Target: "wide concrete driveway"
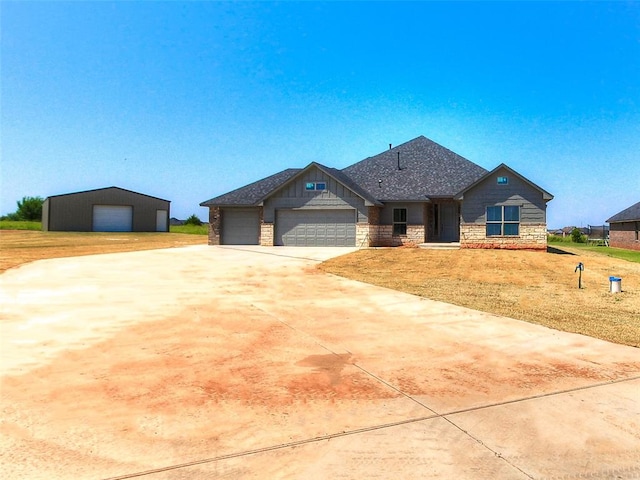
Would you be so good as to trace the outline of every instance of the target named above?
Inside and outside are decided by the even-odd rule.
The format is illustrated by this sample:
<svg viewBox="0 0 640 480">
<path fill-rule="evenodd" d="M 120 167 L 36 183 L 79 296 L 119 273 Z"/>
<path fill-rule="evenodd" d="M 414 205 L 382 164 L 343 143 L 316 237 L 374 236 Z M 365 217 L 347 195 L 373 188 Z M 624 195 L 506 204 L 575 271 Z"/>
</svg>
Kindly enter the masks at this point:
<svg viewBox="0 0 640 480">
<path fill-rule="evenodd" d="M 436 302 L 320 273 L 315 264 L 349 249 L 196 247 L 40 261 L 0 274 L 1 375 L 0 474 L 6 479 L 126 479 L 291 478 L 295 479 L 376 478 L 517 479 L 640 478 L 640 350 Z"/>
</svg>

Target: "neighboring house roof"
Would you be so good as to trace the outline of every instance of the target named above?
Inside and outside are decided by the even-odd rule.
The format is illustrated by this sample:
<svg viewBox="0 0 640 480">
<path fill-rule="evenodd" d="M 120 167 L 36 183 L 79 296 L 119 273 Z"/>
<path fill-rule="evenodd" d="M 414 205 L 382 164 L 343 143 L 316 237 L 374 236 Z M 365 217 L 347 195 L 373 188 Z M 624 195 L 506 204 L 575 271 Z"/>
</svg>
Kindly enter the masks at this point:
<svg viewBox="0 0 640 480">
<path fill-rule="evenodd" d="M 464 197 L 464 193 L 470 190 L 483 181 L 487 178 L 495 174 L 498 170 L 504 169 L 516 176 L 521 180 L 542 193 L 544 200 L 549 201 L 553 199 L 553 195 L 546 191 L 529 180 L 511 168 L 506 165 L 507 164 L 502 163 L 497 167 L 479 178 L 474 182 L 467 186 L 463 189 L 455 194 L 454 199 L 460 200 Z"/>
<path fill-rule="evenodd" d="M 110 186 L 112 187 L 107 187 L 88 190 L 56 195 L 52 195 L 46 198 L 52 198 L 72 195 L 81 194 L 113 189 L 131 193 L 138 195 L 143 196 L 150 198 L 167 202 L 171 201 L 164 199 L 126 189 L 114 186 Z"/>
<path fill-rule="evenodd" d="M 432 197 L 451 197 L 463 188 L 484 175 L 487 170 L 421 135 L 412 140 L 374 156 L 363 160 L 342 170 L 342 172 L 380 201 L 424 201 Z"/>
<path fill-rule="evenodd" d="M 615 223 L 633 221 L 640 221 L 640 201 L 630 207 L 618 213 L 605 221 L 608 223 Z"/>
<path fill-rule="evenodd" d="M 200 206 L 254 206 L 261 202 L 268 195 L 299 173 L 303 169 L 287 169 L 258 181 L 206 201 L 200 203 Z"/>
</svg>

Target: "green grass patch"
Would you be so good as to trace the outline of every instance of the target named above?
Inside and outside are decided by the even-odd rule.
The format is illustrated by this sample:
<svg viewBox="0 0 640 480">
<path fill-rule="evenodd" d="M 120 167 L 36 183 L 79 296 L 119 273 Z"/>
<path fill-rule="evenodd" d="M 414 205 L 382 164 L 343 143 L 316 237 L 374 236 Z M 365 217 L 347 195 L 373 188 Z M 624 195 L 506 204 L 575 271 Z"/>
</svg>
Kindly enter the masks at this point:
<svg viewBox="0 0 640 480">
<path fill-rule="evenodd" d="M 198 235 L 208 235 L 208 225 L 195 225 L 189 224 L 187 225 L 180 225 L 170 226 L 170 232 L 173 233 L 193 234 Z"/>
<path fill-rule="evenodd" d="M 569 250 L 574 250 L 577 252 L 582 252 L 586 251 L 632 262 L 640 263 L 640 251 L 631 250 L 611 247 L 590 245 L 571 242 L 571 243 L 561 245 L 561 248 Z"/>
<path fill-rule="evenodd" d="M 4 220 L 0 222 L 0 230 L 42 230 L 42 223 L 34 221 L 16 221 Z"/>
<path fill-rule="evenodd" d="M 564 237 L 563 236 L 555 235 L 548 235 L 547 239 L 549 244 L 550 243 L 572 243 L 572 237 L 568 235 Z"/>
</svg>

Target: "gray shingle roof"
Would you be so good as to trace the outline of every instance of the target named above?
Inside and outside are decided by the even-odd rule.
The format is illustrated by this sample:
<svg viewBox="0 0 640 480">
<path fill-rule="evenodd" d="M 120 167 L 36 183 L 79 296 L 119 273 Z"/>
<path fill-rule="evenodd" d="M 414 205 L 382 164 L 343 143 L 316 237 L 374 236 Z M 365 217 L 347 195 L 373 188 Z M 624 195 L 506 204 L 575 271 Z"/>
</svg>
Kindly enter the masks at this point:
<svg viewBox="0 0 640 480">
<path fill-rule="evenodd" d="M 222 195 L 200 203 L 201 206 L 256 206 L 267 197 L 304 170 L 313 166 L 320 168 L 371 204 L 378 205 L 384 201 L 425 201 L 431 198 L 446 197 L 450 198 L 489 172 L 485 169 L 421 135 L 412 140 L 372 157 L 367 158 L 342 170 L 327 167 L 314 162 L 303 169 L 288 169 Z"/>
<path fill-rule="evenodd" d="M 342 170 L 355 183 L 369 192 L 380 201 L 423 201 L 431 197 L 451 197 L 487 173 L 487 170 L 432 141 L 423 136 L 410 141 L 379 154 L 361 161 Z"/>
<path fill-rule="evenodd" d="M 200 203 L 200 206 L 254 206 L 264 199 L 269 194 L 278 188 L 299 173 L 303 169 L 295 168 L 287 169 L 258 181 L 206 201 Z"/>
<path fill-rule="evenodd" d="M 605 221 L 608 223 L 614 223 L 632 221 L 640 221 L 640 202 L 639 202 L 618 213 Z"/>
<path fill-rule="evenodd" d="M 329 168 L 314 162 L 312 165 L 315 165 L 322 169 L 331 176 L 365 200 L 373 205 L 381 205 L 381 203 L 376 200 L 376 197 L 356 183 L 348 176 L 341 171 L 334 168 Z"/>
</svg>

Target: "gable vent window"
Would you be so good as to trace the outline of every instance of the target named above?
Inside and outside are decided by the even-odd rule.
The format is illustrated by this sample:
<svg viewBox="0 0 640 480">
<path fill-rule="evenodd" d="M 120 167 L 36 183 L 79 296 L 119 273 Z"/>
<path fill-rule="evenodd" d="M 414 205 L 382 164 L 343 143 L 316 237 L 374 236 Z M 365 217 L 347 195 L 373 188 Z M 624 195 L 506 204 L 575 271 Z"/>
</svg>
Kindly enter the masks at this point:
<svg viewBox="0 0 640 480">
<path fill-rule="evenodd" d="M 326 182 L 307 182 L 305 185 L 305 190 L 308 191 L 326 191 L 327 187 Z"/>
<path fill-rule="evenodd" d="M 406 235 L 407 229 L 407 208 L 393 208 L 393 235 Z"/>
<path fill-rule="evenodd" d="M 486 209 L 486 237 L 499 236 L 519 236 L 520 214 L 520 206 L 491 206 Z"/>
<path fill-rule="evenodd" d="M 504 176 L 498 176 L 497 179 L 497 184 L 500 185 L 507 185 L 508 183 L 508 177 Z"/>
</svg>

